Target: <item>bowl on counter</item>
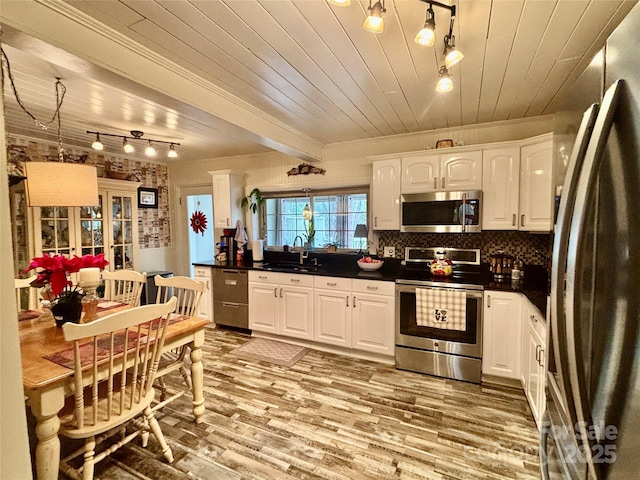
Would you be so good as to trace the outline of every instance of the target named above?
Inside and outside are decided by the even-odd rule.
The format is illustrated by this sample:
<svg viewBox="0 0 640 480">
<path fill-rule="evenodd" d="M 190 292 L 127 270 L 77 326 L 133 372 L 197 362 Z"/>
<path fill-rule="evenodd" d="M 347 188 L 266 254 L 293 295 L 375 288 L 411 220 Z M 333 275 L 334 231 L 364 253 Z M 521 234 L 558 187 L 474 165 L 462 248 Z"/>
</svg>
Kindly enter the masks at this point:
<svg viewBox="0 0 640 480">
<path fill-rule="evenodd" d="M 379 270 L 383 265 L 385 261 L 378 259 L 371 259 L 370 257 L 366 257 L 358 260 L 357 263 L 360 268 L 365 271 L 372 271 Z"/>
</svg>

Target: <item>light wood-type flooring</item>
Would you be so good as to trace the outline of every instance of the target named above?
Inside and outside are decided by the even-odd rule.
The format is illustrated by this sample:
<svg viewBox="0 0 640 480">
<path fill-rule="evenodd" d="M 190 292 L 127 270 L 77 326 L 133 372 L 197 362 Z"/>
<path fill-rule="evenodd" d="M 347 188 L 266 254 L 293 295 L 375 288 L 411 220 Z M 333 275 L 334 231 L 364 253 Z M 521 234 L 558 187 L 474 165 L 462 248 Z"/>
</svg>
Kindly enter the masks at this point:
<svg viewBox="0 0 640 480">
<path fill-rule="evenodd" d="M 121 449 L 96 467 L 96 477 L 103 480 L 154 479 L 259 480 L 314 479 L 349 480 L 380 479 L 539 479 L 537 431 L 524 395 L 521 390 L 489 385 L 481 386 L 397 370 L 392 366 L 312 350 L 292 367 L 283 367 L 264 362 L 246 360 L 229 354 L 231 350 L 248 341 L 251 337 L 230 330 L 208 329 L 204 351 L 206 412 L 203 424 L 196 426 L 191 411 L 191 395 L 185 395 L 156 414 L 176 460 L 170 466 L 164 460 L 152 435 L 147 449 L 140 448 L 139 439 Z M 177 372 L 168 379 L 170 384 L 178 385 L 182 379 Z"/>
</svg>

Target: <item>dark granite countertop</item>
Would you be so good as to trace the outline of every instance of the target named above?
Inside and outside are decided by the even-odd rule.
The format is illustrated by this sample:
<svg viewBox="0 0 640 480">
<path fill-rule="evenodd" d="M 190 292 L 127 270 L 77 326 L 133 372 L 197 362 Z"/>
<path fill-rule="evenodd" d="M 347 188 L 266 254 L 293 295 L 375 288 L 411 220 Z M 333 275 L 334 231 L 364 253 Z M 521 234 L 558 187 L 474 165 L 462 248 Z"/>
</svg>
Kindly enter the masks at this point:
<svg viewBox="0 0 640 480">
<path fill-rule="evenodd" d="M 395 282 L 396 278 L 402 278 L 404 268 L 398 259 L 385 259 L 384 264 L 380 270 L 371 272 L 361 270 L 355 262 L 363 255 L 353 254 L 339 254 L 311 252 L 305 260 L 301 270 L 288 272 L 290 273 L 316 275 Z M 524 294 L 539 310 L 544 317 L 546 313 L 547 296 L 549 289 L 547 273 L 542 266 L 526 266 L 524 279 L 517 282 L 494 282 L 486 264 L 482 266 L 481 282 L 485 290 L 518 292 Z M 269 266 L 275 263 L 286 263 L 293 264 L 299 262 L 299 253 L 265 251 L 265 262 L 254 263 L 249 255 L 245 256 L 244 262 L 240 265 L 227 262 L 221 264 L 213 260 L 209 260 L 194 262 L 193 265 L 217 268 L 231 268 L 247 270 L 283 271 Z M 318 266 L 314 267 L 313 258 L 317 259 Z M 437 277 L 430 279 L 437 281 Z"/>
</svg>

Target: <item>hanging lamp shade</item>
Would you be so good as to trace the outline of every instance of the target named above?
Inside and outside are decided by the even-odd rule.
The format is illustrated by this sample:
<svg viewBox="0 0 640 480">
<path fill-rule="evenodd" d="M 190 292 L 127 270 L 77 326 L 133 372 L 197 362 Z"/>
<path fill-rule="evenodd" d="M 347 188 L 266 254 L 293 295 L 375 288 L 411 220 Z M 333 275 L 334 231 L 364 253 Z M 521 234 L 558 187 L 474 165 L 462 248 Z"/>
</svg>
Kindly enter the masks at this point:
<svg viewBox="0 0 640 480">
<path fill-rule="evenodd" d="M 53 206 L 95 206 L 99 204 L 98 195 L 97 173 L 96 166 L 57 162 L 25 162 L 26 182 L 26 196 L 27 204 L 34 207 Z"/>
</svg>

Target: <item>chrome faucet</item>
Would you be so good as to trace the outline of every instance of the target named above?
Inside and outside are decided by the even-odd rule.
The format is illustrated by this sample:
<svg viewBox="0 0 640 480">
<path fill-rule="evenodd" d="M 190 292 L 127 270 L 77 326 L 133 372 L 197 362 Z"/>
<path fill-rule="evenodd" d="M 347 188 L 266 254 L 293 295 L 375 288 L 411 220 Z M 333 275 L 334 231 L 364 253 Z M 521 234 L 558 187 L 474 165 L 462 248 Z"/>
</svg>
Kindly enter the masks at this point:
<svg viewBox="0 0 640 480">
<path fill-rule="evenodd" d="M 293 245 L 293 249 L 295 249 L 296 245 L 296 242 L 299 238 L 300 240 L 300 248 L 304 247 L 303 246 L 303 240 L 301 236 L 299 235 L 297 235 L 294 239 Z"/>
<path fill-rule="evenodd" d="M 304 261 L 304 259 L 308 258 L 309 252 L 306 252 L 306 254 L 302 248 L 301 249 L 299 253 L 300 257 L 299 258 L 299 264 L 302 265 L 303 265 Z"/>
</svg>

